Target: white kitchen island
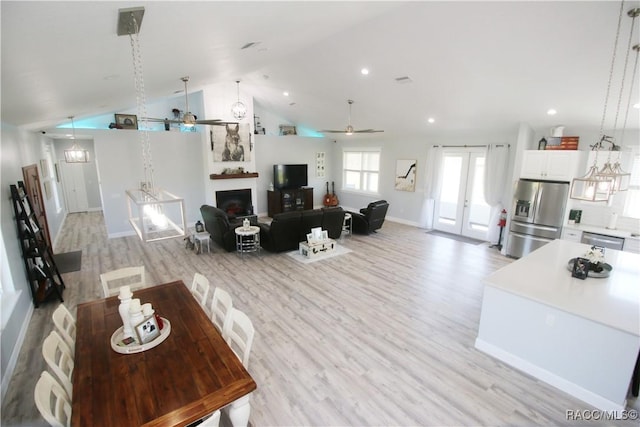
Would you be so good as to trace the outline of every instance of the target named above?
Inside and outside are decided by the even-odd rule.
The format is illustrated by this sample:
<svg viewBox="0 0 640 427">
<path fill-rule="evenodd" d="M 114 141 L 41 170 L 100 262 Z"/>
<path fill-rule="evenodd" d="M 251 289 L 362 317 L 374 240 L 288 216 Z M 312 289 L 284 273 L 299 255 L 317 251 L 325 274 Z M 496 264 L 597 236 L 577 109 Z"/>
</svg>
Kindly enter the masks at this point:
<svg viewBox="0 0 640 427">
<path fill-rule="evenodd" d="M 475 345 L 479 349 L 602 410 L 624 410 L 634 367 L 640 350 L 640 255 L 607 249 L 604 260 L 614 268 L 608 278 L 574 279 L 567 267 L 569 259 L 583 255 L 589 249 L 589 245 L 561 240 L 555 240 L 503 268 L 486 278 L 478 336 Z"/>
</svg>

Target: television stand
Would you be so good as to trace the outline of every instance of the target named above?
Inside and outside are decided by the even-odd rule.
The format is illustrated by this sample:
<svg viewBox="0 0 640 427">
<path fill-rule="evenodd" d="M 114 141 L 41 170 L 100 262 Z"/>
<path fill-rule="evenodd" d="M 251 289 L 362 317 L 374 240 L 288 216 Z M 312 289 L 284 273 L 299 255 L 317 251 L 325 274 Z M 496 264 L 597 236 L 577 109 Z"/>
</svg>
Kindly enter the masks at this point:
<svg viewBox="0 0 640 427">
<path fill-rule="evenodd" d="M 313 188 L 298 188 L 296 189 L 268 190 L 268 216 L 272 218 L 276 214 L 284 212 L 308 210 L 313 209 Z"/>
</svg>

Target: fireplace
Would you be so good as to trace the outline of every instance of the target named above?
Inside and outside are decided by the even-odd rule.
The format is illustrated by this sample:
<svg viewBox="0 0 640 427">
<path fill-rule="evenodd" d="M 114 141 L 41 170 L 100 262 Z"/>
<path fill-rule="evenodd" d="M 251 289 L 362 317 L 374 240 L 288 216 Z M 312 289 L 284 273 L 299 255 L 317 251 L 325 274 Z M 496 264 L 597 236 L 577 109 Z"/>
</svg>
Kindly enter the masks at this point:
<svg viewBox="0 0 640 427">
<path fill-rule="evenodd" d="M 251 189 L 241 189 L 237 190 L 216 191 L 216 206 L 227 214 L 230 218 L 234 218 L 238 216 L 253 215 L 252 194 Z"/>
</svg>

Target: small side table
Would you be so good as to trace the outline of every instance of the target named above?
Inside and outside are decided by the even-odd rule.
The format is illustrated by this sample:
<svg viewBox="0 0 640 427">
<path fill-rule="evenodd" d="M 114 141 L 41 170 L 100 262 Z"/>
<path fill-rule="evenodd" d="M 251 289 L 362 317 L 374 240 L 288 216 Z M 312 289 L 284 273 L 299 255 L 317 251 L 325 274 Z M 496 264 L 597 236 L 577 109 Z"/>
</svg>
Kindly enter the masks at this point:
<svg viewBox="0 0 640 427">
<path fill-rule="evenodd" d="M 206 232 L 202 232 L 194 233 L 193 235 L 194 245 L 197 249 L 197 253 L 203 253 L 203 244 L 206 243 L 207 248 L 207 252 L 210 253 L 210 233 L 205 231 Z"/>
<path fill-rule="evenodd" d="M 238 254 L 242 257 L 244 257 L 244 254 L 254 252 L 259 253 L 261 248 L 260 243 L 260 228 L 257 226 L 250 226 L 247 228 L 241 227 L 235 228 L 236 240 L 236 249 Z"/>
</svg>

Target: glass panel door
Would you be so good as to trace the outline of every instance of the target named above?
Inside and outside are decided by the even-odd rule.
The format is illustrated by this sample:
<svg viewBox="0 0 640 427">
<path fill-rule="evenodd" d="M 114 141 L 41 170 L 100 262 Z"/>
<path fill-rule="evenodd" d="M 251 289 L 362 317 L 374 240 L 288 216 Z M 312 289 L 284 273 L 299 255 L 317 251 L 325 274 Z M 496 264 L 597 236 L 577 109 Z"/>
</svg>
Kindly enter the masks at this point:
<svg viewBox="0 0 640 427">
<path fill-rule="evenodd" d="M 438 230 L 482 240 L 486 240 L 490 211 L 490 207 L 485 203 L 483 194 L 485 157 L 484 150 L 457 149 L 443 153 L 440 199 L 436 201 L 434 228 Z"/>
</svg>

